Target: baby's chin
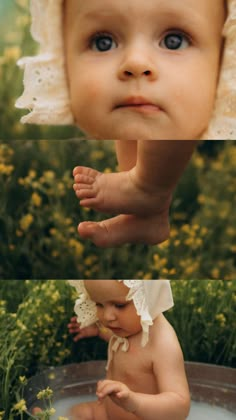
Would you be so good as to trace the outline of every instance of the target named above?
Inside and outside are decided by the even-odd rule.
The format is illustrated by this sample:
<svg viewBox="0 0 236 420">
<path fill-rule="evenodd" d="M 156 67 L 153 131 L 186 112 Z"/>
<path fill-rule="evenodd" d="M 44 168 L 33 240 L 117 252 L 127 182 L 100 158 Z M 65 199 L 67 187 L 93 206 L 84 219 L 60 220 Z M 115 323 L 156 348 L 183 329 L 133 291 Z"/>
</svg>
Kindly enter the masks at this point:
<svg viewBox="0 0 236 420">
<path fill-rule="evenodd" d="M 87 140 L 125 140 L 123 141 L 137 140 L 198 140 L 202 138 L 202 133 L 205 131 L 203 130 L 200 134 L 198 129 L 198 131 L 179 130 L 174 129 L 166 130 L 160 129 L 157 124 L 157 127 L 148 127 L 148 124 L 139 126 L 140 125 L 129 124 L 110 127 L 101 127 L 96 130 L 88 131 L 84 131 Z"/>
</svg>

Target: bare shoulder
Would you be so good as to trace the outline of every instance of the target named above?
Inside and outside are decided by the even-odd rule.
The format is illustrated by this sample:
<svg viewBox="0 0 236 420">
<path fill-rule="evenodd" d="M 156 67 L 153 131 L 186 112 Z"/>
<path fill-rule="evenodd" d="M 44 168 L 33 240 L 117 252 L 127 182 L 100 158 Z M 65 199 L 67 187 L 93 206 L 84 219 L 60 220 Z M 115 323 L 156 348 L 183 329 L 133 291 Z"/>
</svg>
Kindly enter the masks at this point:
<svg viewBox="0 0 236 420">
<path fill-rule="evenodd" d="M 188 402 L 189 396 L 189 392 L 184 363 L 183 353 L 177 336 L 173 328 L 163 315 L 160 315 L 155 321 L 151 333 L 151 343 L 152 347 L 151 349 L 153 368 L 154 375 L 155 375 L 160 392 L 167 391 L 175 392 L 183 396 Z"/>
<path fill-rule="evenodd" d="M 160 346 L 168 344 L 173 344 L 179 345 L 179 342 L 175 331 L 171 324 L 169 323 L 163 314 L 160 314 L 154 321 L 152 328 L 151 326 L 150 337 L 152 342 L 156 345 Z"/>
<path fill-rule="evenodd" d="M 175 331 L 174 329 L 164 316 L 165 315 L 161 314 L 156 319 L 151 329 L 150 336 L 150 344 L 152 348 L 153 360 L 156 364 L 163 364 L 163 362 L 170 363 L 183 363 L 183 355 L 181 347 Z"/>
</svg>

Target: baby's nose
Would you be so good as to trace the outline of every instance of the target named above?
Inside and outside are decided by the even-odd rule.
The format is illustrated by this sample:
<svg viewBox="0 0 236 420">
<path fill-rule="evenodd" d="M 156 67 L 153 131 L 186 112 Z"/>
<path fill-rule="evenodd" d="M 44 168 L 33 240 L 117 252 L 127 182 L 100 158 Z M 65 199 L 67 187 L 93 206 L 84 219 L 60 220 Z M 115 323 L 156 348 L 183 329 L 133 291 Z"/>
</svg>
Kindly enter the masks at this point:
<svg viewBox="0 0 236 420">
<path fill-rule="evenodd" d="M 103 317 L 104 315 L 104 320 L 108 322 L 111 321 L 115 320 L 116 318 L 115 314 L 112 308 L 110 306 L 109 308 L 105 308 L 104 310 Z"/>
<path fill-rule="evenodd" d="M 144 78 L 144 77 L 151 81 L 156 79 L 158 75 L 156 66 L 153 61 L 154 60 L 150 57 L 150 53 L 145 53 L 144 49 L 134 49 L 127 52 L 126 56 L 120 66 L 118 73 L 118 77 L 122 80 Z"/>
</svg>

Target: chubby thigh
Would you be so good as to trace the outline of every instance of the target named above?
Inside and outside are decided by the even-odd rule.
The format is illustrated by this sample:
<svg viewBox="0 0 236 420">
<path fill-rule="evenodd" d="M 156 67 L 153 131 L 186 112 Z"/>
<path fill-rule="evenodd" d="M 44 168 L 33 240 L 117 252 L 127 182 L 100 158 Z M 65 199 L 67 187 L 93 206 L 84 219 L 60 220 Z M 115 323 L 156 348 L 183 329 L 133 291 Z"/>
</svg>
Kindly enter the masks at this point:
<svg viewBox="0 0 236 420">
<path fill-rule="evenodd" d="M 93 402 L 89 402 L 76 405 L 71 408 L 68 414 L 72 420 L 108 420 L 107 412 L 106 411 L 106 407 L 104 403 L 97 401 L 91 401 Z"/>
</svg>

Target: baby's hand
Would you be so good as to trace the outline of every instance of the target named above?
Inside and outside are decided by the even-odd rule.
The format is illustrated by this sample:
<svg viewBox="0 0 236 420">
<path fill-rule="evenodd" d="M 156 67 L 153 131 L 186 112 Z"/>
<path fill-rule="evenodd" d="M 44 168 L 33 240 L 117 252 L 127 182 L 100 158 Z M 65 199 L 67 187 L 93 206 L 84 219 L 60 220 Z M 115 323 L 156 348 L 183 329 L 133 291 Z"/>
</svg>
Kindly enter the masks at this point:
<svg viewBox="0 0 236 420">
<path fill-rule="evenodd" d="M 70 334 L 76 334 L 73 339 L 76 342 L 84 338 L 99 336 L 99 330 L 96 324 L 94 324 L 90 326 L 85 328 L 81 328 L 78 322 L 76 317 L 72 317 L 69 324 L 68 325 L 68 329 Z"/>
<path fill-rule="evenodd" d="M 99 400 L 101 400 L 108 396 L 112 399 L 113 402 L 127 411 L 132 412 L 134 411 L 133 396 L 134 393 L 124 384 L 120 382 L 116 381 L 108 380 L 98 381 L 96 395 L 98 396 Z"/>
</svg>

